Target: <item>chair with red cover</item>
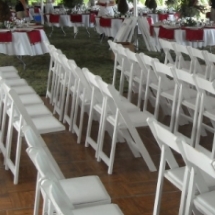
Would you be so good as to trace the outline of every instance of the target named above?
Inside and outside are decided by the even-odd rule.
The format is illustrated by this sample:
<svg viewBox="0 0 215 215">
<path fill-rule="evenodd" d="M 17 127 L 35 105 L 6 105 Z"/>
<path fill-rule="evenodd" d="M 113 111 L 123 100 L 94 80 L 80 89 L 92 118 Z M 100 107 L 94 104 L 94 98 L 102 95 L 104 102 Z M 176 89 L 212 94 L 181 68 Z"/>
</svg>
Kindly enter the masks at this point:
<svg viewBox="0 0 215 215">
<path fill-rule="evenodd" d="M 90 36 L 90 34 L 86 26 L 84 26 L 83 20 L 82 18 L 82 14 L 71 14 L 70 16 L 70 20 L 73 24 L 74 28 L 74 37 L 75 39 L 78 33 L 78 27 L 85 27 L 88 34 L 89 38 Z M 90 17 L 91 17 L 89 14 L 89 20 L 90 22 Z"/>
<path fill-rule="evenodd" d="M 47 17 L 48 19 L 48 25 L 52 27 L 52 30 L 50 34 L 49 35 L 50 38 L 54 30 L 54 26 L 56 27 L 60 27 L 65 37 L 66 35 L 66 34 L 64 30 L 63 31 L 63 27 L 64 26 L 60 25 L 60 15 L 58 14 L 49 14 L 49 17 Z"/>
</svg>

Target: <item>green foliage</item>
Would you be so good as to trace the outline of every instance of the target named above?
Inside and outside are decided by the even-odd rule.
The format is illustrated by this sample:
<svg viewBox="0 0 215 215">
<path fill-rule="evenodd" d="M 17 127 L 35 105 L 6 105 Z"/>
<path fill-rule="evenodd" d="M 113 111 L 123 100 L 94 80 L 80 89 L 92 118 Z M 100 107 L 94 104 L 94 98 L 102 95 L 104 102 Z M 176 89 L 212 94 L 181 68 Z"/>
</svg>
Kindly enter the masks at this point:
<svg viewBox="0 0 215 215">
<path fill-rule="evenodd" d="M 79 5 L 83 4 L 83 0 L 63 0 L 64 7 L 65 6 L 69 8 L 72 8 L 79 4 Z"/>
<path fill-rule="evenodd" d="M 146 0 L 145 2 L 145 6 L 149 8 L 150 9 L 151 9 L 155 10 L 157 7 L 157 5 L 156 0 Z"/>
<path fill-rule="evenodd" d="M 10 18 L 10 11 L 7 1 L 1 0 L 0 1 L 0 21 L 2 22 L 6 20 L 9 20 Z"/>
<path fill-rule="evenodd" d="M 123 15 L 127 13 L 129 8 L 127 2 L 127 0 L 119 0 L 118 3 L 118 10 L 122 15 L 123 13 Z"/>
</svg>

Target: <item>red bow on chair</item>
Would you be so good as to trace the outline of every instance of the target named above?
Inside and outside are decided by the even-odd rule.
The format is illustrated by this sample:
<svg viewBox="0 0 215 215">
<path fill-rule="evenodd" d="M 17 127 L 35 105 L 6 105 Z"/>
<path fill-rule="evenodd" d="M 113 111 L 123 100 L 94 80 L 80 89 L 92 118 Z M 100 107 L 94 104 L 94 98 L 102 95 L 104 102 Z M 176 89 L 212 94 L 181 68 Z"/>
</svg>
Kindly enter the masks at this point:
<svg viewBox="0 0 215 215">
<path fill-rule="evenodd" d="M 110 29 L 111 25 L 111 19 L 109 18 L 105 18 L 101 17 L 100 20 L 100 26 L 103 27 L 109 27 Z"/>
<path fill-rule="evenodd" d="M 92 13 L 90 15 L 90 23 L 95 23 L 95 20 L 96 14 Z"/>
<path fill-rule="evenodd" d="M 35 7 L 34 8 L 34 13 L 39 13 L 39 8 Z"/>
<path fill-rule="evenodd" d="M 49 22 L 52 23 L 59 23 L 60 17 L 60 15 L 56 14 L 50 14 Z"/>
<path fill-rule="evenodd" d="M 70 17 L 71 22 L 76 23 L 82 23 L 82 15 L 80 14 L 71 14 Z"/>
<path fill-rule="evenodd" d="M 147 17 L 147 20 L 150 27 L 153 23 L 153 21 L 152 17 Z"/>
<path fill-rule="evenodd" d="M 31 44 L 33 44 L 41 42 L 41 36 L 40 31 L 36 30 L 32 30 L 32 31 L 27 32 L 28 37 Z"/>
<path fill-rule="evenodd" d="M 12 34 L 9 30 L 8 32 L 0 32 L 0 42 L 6 43 L 7 42 L 12 42 Z"/>
</svg>

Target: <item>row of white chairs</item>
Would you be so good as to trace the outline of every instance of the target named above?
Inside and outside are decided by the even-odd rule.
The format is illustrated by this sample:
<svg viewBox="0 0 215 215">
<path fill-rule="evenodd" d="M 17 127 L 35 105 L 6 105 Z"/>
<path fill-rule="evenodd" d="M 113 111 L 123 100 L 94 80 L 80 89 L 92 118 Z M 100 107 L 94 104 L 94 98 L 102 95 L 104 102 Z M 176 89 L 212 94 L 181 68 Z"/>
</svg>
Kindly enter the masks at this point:
<svg viewBox="0 0 215 215">
<path fill-rule="evenodd" d="M 109 195 L 98 176 L 86 176 L 66 179 L 41 136 L 41 131 L 35 122 L 35 118 L 32 118 L 20 97 L 14 88 L 9 88 L 6 83 L 2 83 L 1 88 L 4 92 L 5 104 L 4 106 L 9 106 L 12 108 L 7 110 L 12 114 L 14 124 L 20 124 L 18 132 L 20 134 L 24 134 L 28 147 L 26 151 L 38 171 L 37 177 L 34 208 L 34 215 L 38 215 L 40 207 L 40 193 L 42 193 L 43 199 L 43 214 L 47 214 L 50 215 L 56 212 L 60 214 L 66 214 L 70 211 L 70 214 L 105 214 L 121 215 L 123 214 L 119 207 L 115 204 L 111 204 L 111 199 Z M 42 124 L 46 123 L 46 119 L 39 123 Z M 17 148 L 22 147 L 18 143 Z M 53 124 L 49 120 L 49 124 Z M 11 121 L 10 117 L 9 121 Z"/>
<path fill-rule="evenodd" d="M 212 168 L 211 164 L 214 158 L 215 145 L 213 136 L 212 145 L 210 150 L 200 140 L 201 135 L 207 135 L 206 131 L 210 131 L 214 135 L 215 104 L 214 99 L 215 94 L 214 81 L 212 80 L 214 69 L 212 61 L 209 76 L 195 70 L 199 67 L 194 67 L 194 61 L 188 64 L 193 64 L 192 71 L 179 66 L 186 64 L 177 64 L 172 61 L 165 61 L 166 64 L 161 63 L 157 60 L 143 54 L 138 54 L 132 53 L 135 66 L 129 63 L 131 52 L 123 48 L 120 44 L 116 44 L 109 41 L 110 46 L 115 54 L 115 61 L 114 68 L 120 70 L 122 76 L 126 77 L 130 87 L 134 81 L 139 88 L 144 89 L 143 93 L 138 89 L 140 101 L 144 98 L 143 112 L 147 111 L 147 106 L 149 98 L 149 92 L 154 96 L 155 102 L 154 119 L 148 120 L 151 129 L 162 151 L 160 165 L 154 210 L 154 214 L 159 214 L 163 177 L 167 179 L 183 192 L 179 213 L 182 214 L 190 214 L 192 210 L 196 215 L 201 213 L 206 214 L 214 214 L 214 207 L 210 198 L 208 203 L 202 196 L 198 197 L 194 195 L 197 191 L 191 181 L 188 180 L 191 175 L 187 176 L 185 167 L 181 168 L 171 151 L 167 147 L 171 148 L 182 155 L 186 163 L 190 165 L 188 169 L 192 172 L 193 167 L 187 160 L 195 164 L 194 160 L 185 159 L 184 153 L 182 154 L 180 147 L 173 145 L 176 137 L 183 140 L 189 146 L 185 146 L 190 153 L 200 153 L 201 157 L 205 157 L 208 167 L 205 171 L 209 171 L 209 177 L 205 177 L 200 184 L 204 184 L 204 180 L 209 181 L 209 187 L 213 189 L 215 184 L 214 175 L 210 173 Z M 170 125 L 168 126 L 162 124 L 158 124 L 155 119 L 158 119 L 159 109 L 165 103 L 170 109 Z M 179 126 L 189 122 L 193 124 L 190 138 L 179 132 Z M 184 182 L 192 184 L 192 188 L 188 189 Z M 166 161 L 171 169 L 165 171 Z M 206 198 L 215 194 L 207 193 Z M 144 75 L 144 81 L 136 81 L 141 79 Z M 132 95 L 132 88 L 128 90 Z M 196 208 L 192 207 L 194 201 Z M 113 81 L 115 80 L 115 69 Z M 166 53 L 167 57 L 171 53 Z M 163 97 L 165 101 L 161 103 Z M 205 209 L 203 206 L 206 201 Z M 186 50 L 190 47 L 184 47 Z M 185 181 L 185 175 L 188 177 Z M 206 193 L 208 190 L 204 187 Z M 164 41 L 164 44 L 169 42 Z"/>
<path fill-rule="evenodd" d="M 182 69 L 188 71 L 189 73 L 200 74 L 208 80 L 213 80 L 215 77 L 215 69 L 214 65 L 215 61 L 215 54 L 211 53 L 206 50 L 202 50 L 188 46 L 181 45 L 175 42 L 171 42 L 167 40 L 161 39 L 159 39 L 159 42 L 164 52 L 165 56 L 164 64 L 172 65 L 179 69 Z M 175 55 L 175 60 L 173 59 L 172 55 Z"/>
<path fill-rule="evenodd" d="M 189 215 L 193 214 L 198 215 L 198 214 L 211 215 L 215 214 L 215 206 L 214 202 L 215 194 L 215 164 L 214 159 L 210 158 L 203 152 L 189 145 L 183 137 L 173 134 L 160 123 L 159 123 L 153 118 L 149 118 L 147 121 L 152 132 L 161 150 L 160 164 L 159 169 L 157 185 L 154 206 L 153 215 L 159 214 L 161 205 L 162 193 L 164 178 L 168 180 L 180 190 L 181 194 L 180 205 L 178 215 Z M 184 166 L 179 165 L 176 158 L 175 154 L 180 154 L 184 162 Z M 165 169 L 168 163 L 169 169 Z"/>
<path fill-rule="evenodd" d="M 125 98 L 119 95 L 115 89 L 103 82 L 101 78 L 93 74 L 86 68 L 81 69 L 75 64 L 73 60 L 69 60 L 52 46 L 51 46 L 55 51 L 50 52 L 51 56 L 50 79 L 47 83 L 51 83 L 47 95 L 50 99 L 50 102 L 54 104 L 54 110 L 57 110 L 56 106 L 63 106 L 65 103 L 65 108 L 61 108 L 62 112 L 59 112 L 60 119 L 69 124 L 70 130 L 76 133 L 78 137 L 77 142 L 80 143 L 82 135 L 84 114 L 86 111 L 89 115 L 85 144 L 86 147 L 90 145 L 96 150 L 95 154 L 98 161 L 102 160 L 108 165 L 108 173 L 112 174 L 115 154 L 115 150 L 117 141 L 126 141 L 127 142 L 135 157 L 142 156 L 151 171 L 157 170 L 148 152 L 138 134 L 135 127 L 146 126 L 146 118 L 149 116 L 140 111 L 140 109 L 131 103 Z M 110 155 L 105 154 L 103 148 L 105 132 L 107 130 L 112 137 L 111 150 Z M 99 129 L 96 141 L 92 138 L 91 129 L 93 120 L 99 121 Z M 124 114 L 118 106 L 118 103 L 123 106 Z M 80 107 L 80 118 L 78 115 L 79 105 Z M 52 56 L 54 52 L 56 56 Z M 57 91 L 51 90 L 53 89 L 57 89 Z M 70 63 L 70 66 L 65 66 Z M 79 117 L 79 122 L 76 121 Z M 59 83 L 59 89 L 57 83 Z M 125 119 L 126 116 L 129 119 Z M 109 88 L 111 89 L 109 93 Z"/>
<path fill-rule="evenodd" d="M 28 84 L 25 80 L 20 78 L 17 71 L 14 67 L 0 67 L 0 120 L 1 133 L 0 138 L 0 149 L 4 157 L 4 161 L 5 169 L 10 169 L 14 176 L 14 184 L 18 183 L 20 161 L 22 141 L 23 134 L 21 128 L 22 130 L 23 123 L 22 116 L 20 116 L 16 109 L 16 105 L 8 96 L 8 92 L 12 89 L 16 92 L 18 96 L 25 108 L 27 112 L 30 116 L 39 132 L 39 133 L 43 134 L 52 132 L 56 132 L 65 130 L 65 126 L 60 123 L 52 114 L 49 110 L 44 104 L 42 100 L 36 93 Z M 12 159 L 11 151 L 13 144 L 15 148 L 15 160 Z M 17 142 L 15 139 L 15 134 L 17 138 Z M 14 130 L 17 132 L 14 134 Z"/>
</svg>

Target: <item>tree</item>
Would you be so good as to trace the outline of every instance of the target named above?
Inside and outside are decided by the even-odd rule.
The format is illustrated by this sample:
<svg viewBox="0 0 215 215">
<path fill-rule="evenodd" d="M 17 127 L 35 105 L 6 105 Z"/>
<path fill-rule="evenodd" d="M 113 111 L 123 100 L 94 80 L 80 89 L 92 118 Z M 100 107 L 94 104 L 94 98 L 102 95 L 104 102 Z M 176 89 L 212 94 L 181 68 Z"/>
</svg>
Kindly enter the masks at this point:
<svg viewBox="0 0 215 215">
<path fill-rule="evenodd" d="M 200 4 L 198 0 L 180 0 L 182 1 L 174 0 L 167 0 L 166 2 L 167 6 L 176 8 L 180 13 L 181 15 L 181 17 L 187 17 L 200 16 L 200 13 L 205 13 L 206 10 L 204 5 Z"/>
<path fill-rule="evenodd" d="M 83 4 L 83 0 L 63 0 L 64 7 L 65 6 L 69 8 L 73 8 L 77 5 L 79 5 Z"/>
<path fill-rule="evenodd" d="M 8 7 L 7 1 L 1 0 L 0 1 L 0 22 L 3 22 L 10 19 L 10 12 L 9 5 Z"/>
<path fill-rule="evenodd" d="M 118 0 L 118 11 L 123 15 L 124 15 L 128 12 L 129 8 L 128 5 L 127 0 Z"/>
</svg>

